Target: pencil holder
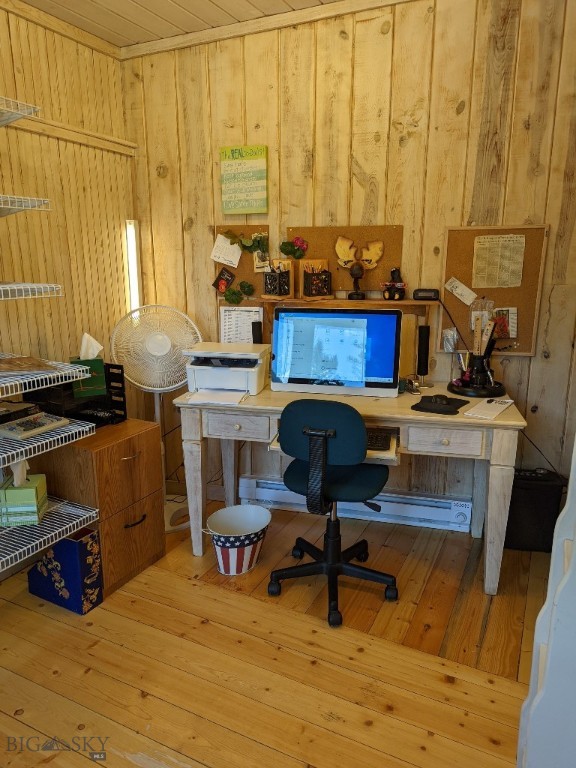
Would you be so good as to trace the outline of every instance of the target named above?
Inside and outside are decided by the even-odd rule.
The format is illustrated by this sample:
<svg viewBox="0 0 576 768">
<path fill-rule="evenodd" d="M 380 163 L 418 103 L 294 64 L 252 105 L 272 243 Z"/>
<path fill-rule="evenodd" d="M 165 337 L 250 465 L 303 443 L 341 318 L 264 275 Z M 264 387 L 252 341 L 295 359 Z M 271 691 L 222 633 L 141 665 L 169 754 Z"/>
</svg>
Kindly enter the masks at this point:
<svg viewBox="0 0 576 768">
<path fill-rule="evenodd" d="M 488 373 L 489 361 L 485 360 L 482 356 L 475 355 L 471 355 L 469 364 L 470 378 L 470 384 L 474 387 L 485 387 L 488 382 Z"/>
<path fill-rule="evenodd" d="M 327 296 L 331 294 L 331 272 L 324 270 L 320 272 L 304 272 L 304 286 L 303 291 L 305 296 L 312 297 Z"/>
<path fill-rule="evenodd" d="M 286 272 L 270 273 L 264 273 L 264 293 L 268 295 L 283 296 L 290 296 L 290 285 L 291 271 L 284 271 Z"/>
<path fill-rule="evenodd" d="M 466 370 L 461 372 L 460 378 L 453 379 L 447 386 L 448 391 L 467 397 L 499 397 L 505 395 L 505 388 L 502 383 L 494 381 L 489 359 L 479 355 L 471 355 Z"/>
</svg>

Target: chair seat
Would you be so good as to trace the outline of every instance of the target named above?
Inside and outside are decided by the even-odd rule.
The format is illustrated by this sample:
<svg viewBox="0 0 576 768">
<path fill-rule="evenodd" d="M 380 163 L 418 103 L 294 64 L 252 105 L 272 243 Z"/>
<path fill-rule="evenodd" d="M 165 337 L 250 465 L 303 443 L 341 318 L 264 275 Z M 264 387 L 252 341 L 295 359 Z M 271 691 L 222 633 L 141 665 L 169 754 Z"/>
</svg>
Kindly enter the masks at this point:
<svg viewBox="0 0 576 768">
<path fill-rule="evenodd" d="M 327 466 L 325 473 L 324 496 L 328 501 L 360 502 L 374 498 L 380 492 L 387 482 L 389 471 L 387 466 L 378 464 L 362 464 L 350 466 Z M 309 476 L 309 463 L 296 459 L 288 467 L 284 474 L 284 482 L 287 488 L 296 493 L 306 496 Z"/>
</svg>

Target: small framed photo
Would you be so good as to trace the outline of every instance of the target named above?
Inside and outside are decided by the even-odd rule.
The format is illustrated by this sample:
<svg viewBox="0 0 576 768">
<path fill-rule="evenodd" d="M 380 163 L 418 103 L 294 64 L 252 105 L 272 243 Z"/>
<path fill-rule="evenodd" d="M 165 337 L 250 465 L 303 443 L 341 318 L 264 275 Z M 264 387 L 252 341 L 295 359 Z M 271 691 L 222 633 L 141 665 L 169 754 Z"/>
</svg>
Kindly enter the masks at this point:
<svg viewBox="0 0 576 768">
<path fill-rule="evenodd" d="M 255 251 L 253 254 L 253 263 L 255 272 L 266 272 L 270 271 L 270 256 L 269 252 L 259 251 Z"/>
</svg>

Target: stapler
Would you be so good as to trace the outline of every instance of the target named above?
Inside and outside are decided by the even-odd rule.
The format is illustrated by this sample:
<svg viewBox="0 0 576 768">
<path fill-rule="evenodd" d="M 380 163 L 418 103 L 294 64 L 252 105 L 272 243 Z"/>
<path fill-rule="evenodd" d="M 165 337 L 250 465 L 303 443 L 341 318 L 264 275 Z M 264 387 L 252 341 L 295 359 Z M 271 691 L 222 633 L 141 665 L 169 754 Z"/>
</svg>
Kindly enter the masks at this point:
<svg viewBox="0 0 576 768">
<path fill-rule="evenodd" d="M 418 380 L 408 377 L 406 380 L 406 391 L 412 394 L 417 395 L 421 395 L 420 386 Z"/>
</svg>

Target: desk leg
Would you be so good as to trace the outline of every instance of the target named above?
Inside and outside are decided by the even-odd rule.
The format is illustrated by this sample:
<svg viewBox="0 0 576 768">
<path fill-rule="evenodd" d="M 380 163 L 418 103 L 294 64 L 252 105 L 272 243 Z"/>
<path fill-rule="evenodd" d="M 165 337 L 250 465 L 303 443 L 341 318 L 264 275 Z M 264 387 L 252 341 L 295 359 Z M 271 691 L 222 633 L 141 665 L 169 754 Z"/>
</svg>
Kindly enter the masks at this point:
<svg viewBox="0 0 576 768">
<path fill-rule="evenodd" d="M 486 517 L 487 503 L 487 495 L 489 480 L 489 471 L 490 465 L 488 461 L 484 460 L 475 460 L 473 474 L 473 497 L 471 527 L 471 534 L 473 538 L 481 538 Z"/>
<path fill-rule="evenodd" d="M 203 553 L 203 540 L 202 529 L 206 506 L 206 439 L 194 441 L 183 439 L 183 451 L 187 494 L 193 555 L 200 557 Z"/>
<path fill-rule="evenodd" d="M 237 476 L 238 454 L 238 445 L 237 441 L 220 439 L 223 474 L 223 480 L 226 506 L 232 506 L 237 504 Z"/>
<path fill-rule="evenodd" d="M 486 530 L 484 574 L 485 593 L 495 595 L 497 591 L 509 510 L 510 501 L 515 470 L 511 467 L 492 467 L 490 471 L 488 498 L 488 512 L 486 522 Z"/>
<path fill-rule="evenodd" d="M 485 525 L 485 538 L 484 589 L 486 593 L 495 595 L 497 592 L 511 497 L 514 477 L 514 468 L 518 435 L 516 431 L 495 430 L 493 436 L 491 459 L 488 482 L 487 511 Z"/>
</svg>

